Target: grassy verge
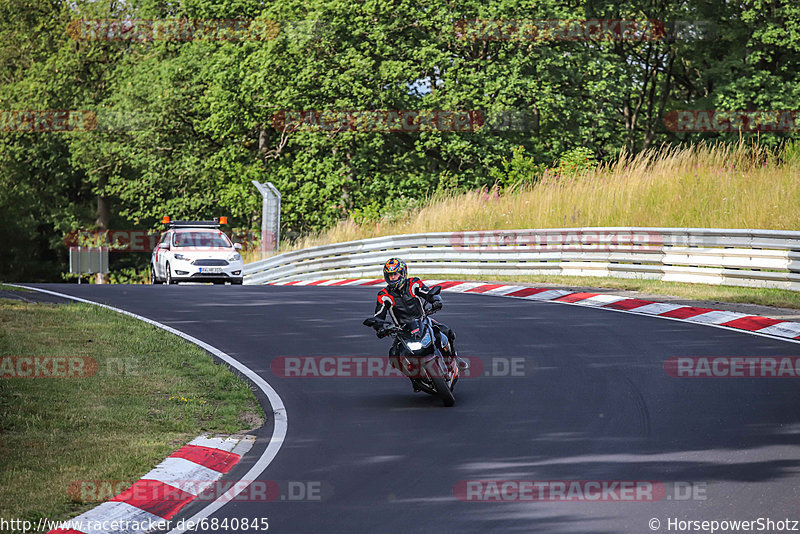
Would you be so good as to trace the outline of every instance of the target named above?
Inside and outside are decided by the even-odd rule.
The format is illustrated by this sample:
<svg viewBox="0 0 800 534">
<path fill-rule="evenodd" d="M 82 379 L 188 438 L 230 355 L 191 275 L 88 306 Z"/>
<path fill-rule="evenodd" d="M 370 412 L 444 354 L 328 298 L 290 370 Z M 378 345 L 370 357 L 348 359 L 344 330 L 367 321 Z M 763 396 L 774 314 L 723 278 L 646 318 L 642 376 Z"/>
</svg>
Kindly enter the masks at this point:
<svg viewBox="0 0 800 534">
<path fill-rule="evenodd" d="M 32 292 L 29 289 L 16 287 L 5 284 L 0 283 L 0 290 L 7 291 L 8 291 Z"/>
<path fill-rule="evenodd" d="M 753 304 L 785 308 L 800 309 L 800 292 L 778 289 L 756 288 L 670 282 L 655 280 L 599 277 L 559 276 L 542 275 L 530 276 L 510 276 L 494 275 L 480 280 L 507 282 L 519 282 L 533 284 L 560 285 L 567 287 L 584 287 L 605 288 L 640 292 L 648 294 L 674 296 L 689 300 Z M 449 279 L 462 280 L 470 277 L 463 275 L 435 274 L 426 277 L 432 279 Z"/>
<path fill-rule="evenodd" d="M 283 250 L 380 236 L 423 232 L 604 226 L 746 228 L 797 230 L 800 226 L 800 159 L 762 147 L 741 143 L 737 145 L 706 145 L 645 151 L 635 156 L 623 154 L 616 161 L 577 171 L 566 171 L 556 168 L 534 173 L 505 190 L 451 191 L 435 195 L 421 203 L 419 208 L 398 214 L 390 213 L 378 220 L 358 220 L 352 216 L 327 231 L 301 239 Z"/>
<path fill-rule="evenodd" d="M 40 517 L 63 520 L 94 506 L 86 496 L 67 493 L 71 482 L 95 480 L 117 481 L 136 480 L 179 447 L 202 432 L 232 433 L 260 426 L 264 415 L 249 387 L 202 350 L 177 337 L 152 326 L 94 306 L 79 304 L 59 305 L 29 304 L 0 299 L 0 358 L 7 363 L 10 357 L 91 357 L 97 365 L 94 376 L 67 378 L 1 378 L 0 388 L 0 517 L 36 520 Z"/>
</svg>

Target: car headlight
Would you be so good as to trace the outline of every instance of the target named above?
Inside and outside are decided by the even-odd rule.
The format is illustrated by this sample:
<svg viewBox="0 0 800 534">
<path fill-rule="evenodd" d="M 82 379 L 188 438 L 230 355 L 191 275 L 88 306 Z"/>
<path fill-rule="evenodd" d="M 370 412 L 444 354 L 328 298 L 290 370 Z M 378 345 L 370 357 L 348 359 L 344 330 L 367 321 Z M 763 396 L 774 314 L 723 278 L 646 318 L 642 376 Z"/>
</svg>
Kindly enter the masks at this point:
<svg viewBox="0 0 800 534">
<path fill-rule="evenodd" d="M 188 261 L 188 258 L 185 256 L 181 254 L 174 254 L 174 259 L 178 260 L 187 261 Z"/>
<path fill-rule="evenodd" d="M 230 257 L 228 259 L 229 262 L 236 261 L 240 261 L 242 260 L 242 256 L 240 254 L 236 253 L 237 254 L 234 254 Z"/>
</svg>

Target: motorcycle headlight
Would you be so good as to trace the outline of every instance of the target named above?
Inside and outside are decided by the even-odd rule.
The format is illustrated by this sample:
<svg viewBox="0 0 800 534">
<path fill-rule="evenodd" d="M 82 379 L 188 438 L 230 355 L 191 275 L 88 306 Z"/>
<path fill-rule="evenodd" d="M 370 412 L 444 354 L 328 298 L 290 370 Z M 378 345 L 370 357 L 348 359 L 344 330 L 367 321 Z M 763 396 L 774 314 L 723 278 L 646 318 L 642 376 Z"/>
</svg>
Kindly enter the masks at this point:
<svg viewBox="0 0 800 534">
<path fill-rule="evenodd" d="M 240 254 L 236 253 L 229 257 L 228 260 L 230 262 L 236 261 L 240 261 L 242 260 L 242 256 Z"/>
<path fill-rule="evenodd" d="M 188 258 L 185 256 L 181 254 L 175 254 L 173 258 L 177 260 L 188 261 Z"/>
<path fill-rule="evenodd" d="M 421 340 L 417 341 L 411 341 L 407 342 L 408 348 L 412 351 L 418 351 L 431 344 L 432 339 L 429 331 Z"/>
</svg>

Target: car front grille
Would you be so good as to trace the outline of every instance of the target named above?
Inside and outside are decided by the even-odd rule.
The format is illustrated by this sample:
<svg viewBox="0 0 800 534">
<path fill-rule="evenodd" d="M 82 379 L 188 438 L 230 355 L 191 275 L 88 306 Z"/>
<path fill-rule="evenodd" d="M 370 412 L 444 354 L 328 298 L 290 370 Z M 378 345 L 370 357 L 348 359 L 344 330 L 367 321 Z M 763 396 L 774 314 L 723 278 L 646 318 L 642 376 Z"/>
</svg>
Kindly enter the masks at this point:
<svg viewBox="0 0 800 534">
<path fill-rule="evenodd" d="M 228 261 L 220 259 L 199 259 L 193 261 L 192 264 L 196 266 L 225 266 L 230 265 Z"/>
</svg>

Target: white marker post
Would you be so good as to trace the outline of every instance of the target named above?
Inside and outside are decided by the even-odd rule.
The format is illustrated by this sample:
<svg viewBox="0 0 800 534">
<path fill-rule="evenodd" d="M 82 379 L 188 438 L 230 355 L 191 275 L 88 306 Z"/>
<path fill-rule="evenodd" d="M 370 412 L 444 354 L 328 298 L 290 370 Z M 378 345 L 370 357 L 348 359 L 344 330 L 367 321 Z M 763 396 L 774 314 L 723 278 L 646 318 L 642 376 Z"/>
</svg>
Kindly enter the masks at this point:
<svg viewBox="0 0 800 534">
<path fill-rule="evenodd" d="M 253 179 L 252 182 L 262 195 L 262 214 L 261 237 L 261 259 L 265 259 L 267 251 L 272 250 L 276 251 L 279 249 L 280 227 L 280 220 L 281 194 L 271 182 L 260 183 Z M 270 231 L 274 239 L 272 247 L 266 248 L 268 243 Z"/>
</svg>

